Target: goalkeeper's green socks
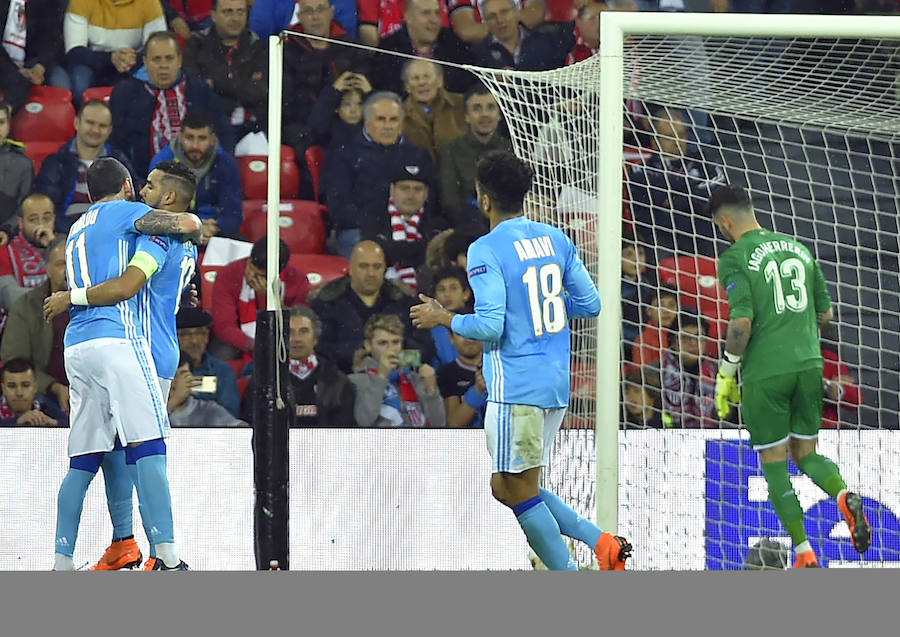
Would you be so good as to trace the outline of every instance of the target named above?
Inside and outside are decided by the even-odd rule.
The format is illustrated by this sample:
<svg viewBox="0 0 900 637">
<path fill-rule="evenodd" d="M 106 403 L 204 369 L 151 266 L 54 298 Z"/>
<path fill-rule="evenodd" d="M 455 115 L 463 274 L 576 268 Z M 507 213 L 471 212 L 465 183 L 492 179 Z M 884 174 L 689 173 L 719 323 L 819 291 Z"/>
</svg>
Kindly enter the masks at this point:
<svg viewBox="0 0 900 637">
<path fill-rule="evenodd" d="M 808 540 L 804 525 L 802 508 L 791 484 L 787 460 L 762 464 L 763 469 L 768 485 L 769 499 L 778 517 L 790 535 L 795 547 L 799 546 Z"/>
<path fill-rule="evenodd" d="M 828 458 L 814 452 L 805 456 L 800 460 L 795 462 L 796 466 L 818 486 L 832 497 L 837 498 L 841 491 L 847 488 L 845 483 L 836 464 Z"/>
</svg>

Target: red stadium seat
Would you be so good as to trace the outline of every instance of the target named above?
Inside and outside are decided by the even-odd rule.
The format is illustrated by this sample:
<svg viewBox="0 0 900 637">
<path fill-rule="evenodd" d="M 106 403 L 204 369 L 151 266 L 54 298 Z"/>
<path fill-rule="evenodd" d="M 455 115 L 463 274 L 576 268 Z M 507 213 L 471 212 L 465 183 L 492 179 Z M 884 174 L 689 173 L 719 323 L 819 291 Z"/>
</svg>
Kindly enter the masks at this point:
<svg viewBox="0 0 900 637">
<path fill-rule="evenodd" d="M 39 173 L 43 162 L 47 157 L 56 153 L 66 141 L 30 141 L 25 143 L 25 154 L 33 161 L 35 176 Z"/>
<path fill-rule="evenodd" d="M 221 270 L 223 266 L 200 266 L 201 282 L 201 287 L 200 292 L 202 308 L 209 311 L 212 307 L 213 295 L 213 288 L 219 270 Z"/>
<path fill-rule="evenodd" d="M 114 87 L 110 86 L 100 86 L 98 87 L 92 87 L 84 91 L 82 95 L 82 104 L 86 103 L 92 100 L 101 100 L 108 104 L 110 100 L 110 97 Z"/>
<path fill-rule="evenodd" d="M 40 141 L 67 141 L 75 135 L 74 121 L 76 113 L 73 105 L 71 92 L 66 89 L 42 86 L 34 86 L 27 102 L 13 118 L 11 123 L 10 138 L 23 142 Z"/>
<path fill-rule="evenodd" d="M 549 23 L 562 23 L 574 21 L 577 16 L 577 11 L 574 0 L 545 0 L 546 8 L 545 21 Z"/>
<path fill-rule="evenodd" d="M 668 258 L 660 262 L 657 269 L 659 283 L 678 289 L 679 295 L 679 304 L 683 307 L 695 307 L 710 323 L 710 339 L 718 340 L 723 334 L 729 311 L 727 296 L 725 291 L 718 282 L 716 263 L 714 258 L 702 256 L 682 256 Z"/>
<path fill-rule="evenodd" d="M 327 233 L 325 220 L 327 211 L 326 207 L 312 201 L 291 200 L 280 202 L 280 214 L 279 218 L 280 236 L 294 253 L 320 254 L 324 252 Z M 255 242 L 266 235 L 267 225 L 267 206 L 265 201 L 244 201 L 243 212 L 244 221 L 241 227 L 241 232 L 250 242 Z"/>
<path fill-rule="evenodd" d="M 320 202 L 320 193 L 319 189 L 321 168 L 324 158 L 324 150 L 319 146 L 311 146 L 305 152 L 305 157 L 311 176 L 314 193 L 316 202 Z"/>
<path fill-rule="evenodd" d="M 261 155 L 237 157 L 240 172 L 244 199 L 266 199 L 268 195 L 267 186 L 268 157 Z M 299 194 L 300 184 L 300 176 L 299 169 L 296 163 L 294 151 L 289 147 L 283 145 L 282 150 L 280 178 L 280 196 L 284 199 L 296 198 Z"/>
<path fill-rule="evenodd" d="M 346 275 L 349 267 L 349 262 L 346 258 L 339 256 L 319 254 L 291 254 L 290 263 L 305 272 L 312 289 Z"/>
</svg>

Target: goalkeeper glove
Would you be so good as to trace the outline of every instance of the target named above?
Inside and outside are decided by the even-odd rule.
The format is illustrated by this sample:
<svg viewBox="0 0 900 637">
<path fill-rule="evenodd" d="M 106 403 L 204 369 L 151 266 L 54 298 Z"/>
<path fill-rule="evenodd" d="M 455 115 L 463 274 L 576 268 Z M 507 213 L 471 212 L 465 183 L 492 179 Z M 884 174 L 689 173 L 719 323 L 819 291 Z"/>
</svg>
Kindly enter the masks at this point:
<svg viewBox="0 0 900 637">
<path fill-rule="evenodd" d="M 613 535 L 607 532 L 603 532 L 594 550 L 598 561 L 599 570 L 618 571 L 625 571 L 625 560 L 631 557 L 632 545 L 623 537 Z"/>
<path fill-rule="evenodd" d="M 724 359 L 721 361 L 717 375 L 715 389 L 715 401 L 719 418 L 722 419 L 727 418 L 731 410 L 731 403 L 740 403 L 741 399 L 741 395 L 736 376 L 741 357 L 733 355 L 726 351 Z"/>
</svg>

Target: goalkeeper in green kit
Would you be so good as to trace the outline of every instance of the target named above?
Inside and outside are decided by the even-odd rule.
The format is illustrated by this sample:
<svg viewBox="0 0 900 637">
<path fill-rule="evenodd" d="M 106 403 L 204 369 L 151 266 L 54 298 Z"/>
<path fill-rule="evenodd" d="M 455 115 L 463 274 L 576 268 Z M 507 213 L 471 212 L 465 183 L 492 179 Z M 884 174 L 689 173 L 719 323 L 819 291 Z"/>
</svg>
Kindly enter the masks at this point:
<svg viewBox="0 0 900 637">
<path fill-rule="evenodd" d="M 870 545 L 871 530 L 859 495 L 848 490 L 835 463 L 815 450 L 822 419 L 823 399 L 823 365 L 818 328 L 832 320 L 831 299 L 820 267 L 807 248 L 795 239 L 764 229 L 758 224 L 749 193 L 741 186 L 729 185 L 713 189 L 706 209 L 721 232 L 734 244 L 719 257 L 718 277 L 728 296 L 730 313 L 723 356 L 716 381 L 716 402 L 719 418 L 727 418 L 733 403 L 741 402 L 743 418 L 754 449 L 758 452 L 768 486 L 769 500 L 792 539 L 796 555 L 794 567 L 818 567 L 818 561 L 805 532 L 802 508 L 789 480 L 788 450 L 797 468 L 836 500 L 848 526 L 855 549 L 862 554 Z M 738 386 L 737 371 L 741 369 L 742 391 Z"/>
</svg>

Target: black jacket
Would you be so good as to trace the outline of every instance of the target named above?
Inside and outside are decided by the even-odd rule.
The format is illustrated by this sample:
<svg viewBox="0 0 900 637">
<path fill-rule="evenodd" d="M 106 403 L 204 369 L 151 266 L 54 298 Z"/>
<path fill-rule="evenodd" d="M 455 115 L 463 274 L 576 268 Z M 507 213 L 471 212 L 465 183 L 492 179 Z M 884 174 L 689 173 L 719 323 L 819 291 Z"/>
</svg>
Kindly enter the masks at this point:
<svg viewBox="0 0 900 637">
<path fill-rule="evenodd" d="M 251 112 L 262 125 L 267 117 L 267 92 L 268 60 L 267 43 L 246 28 L 239 37 L 237 45 L 229 60 L 229 47 L 223 44 L 213 25 L 195 33 L 185 44 L 183 69 L 205 80 L 211 80 L 213 92 L 217 95 L 227 116 L 239 105 Z"/>
<path fill-rule="evenodd" d="M 399 317 L 406 327 L 406 348 L 421 350 L 421 361 L 430 361 L 434 359 L 435 347 L 429 331 L 413 329 L 409 315 L 409 309 L 416 301 L 405 288 L 398 284 L 387 280 L 383 282 L 378 302 L 371 308 L 366 307 L 351 288 L 349 275 L 330 282 L 321 287 L 310 305 L 322 321 L 322 331 L 317 348 L 336 362 L 339 368 L 346 373 L 352 373 L 354 352 L 363 346 L 365 321 L 374 314 L 393 314 Z"/>
<path fill-rule="evenodd" d="M 402 95 L 405 91 L 401 75 L 402 68 L 409 59 L 393 55 L 380 54 L 376 57 L 374 75 L 372 83 L 376 90 L 389 90 Z M 473 62 L 472 54 L 467 44 L 461 40 L 451 28 L 445 26 L 440 30 L 431 58 L 461 64 L 469 64 Z M 409 54 L 414 54 L 413 46 L 406 23 L 398 31 L 382 39 L 379 45 L 379 49 Z M 446 89 L 452 92 L 463 93 L 477 80 L 472 73 L 452 67 L 443 67 Z"/>
<path fill-rule="evenodd" d="M 425 259 L 428 242 L 441 231 L 450 226 L 444 217 L 438 215 L 434 206 L 426 206 L 426 212 L 422 215 L 419 225 L 419 230 L 424 240 L 415 242 L 393 240 L 390 216 L 385 205 L 379 209 L 375 208 L 364 216 L 360 227 L 362 239 L 373 240 L 382 246 L 388 266 L 395 265 L 411 266 L 417 268 L 425 264 Z"/>
<path fill-rule="evenodd" d="M 562 45 L 552 36 L 544 32 L 534 31 L 521 27 L 523 35 L 520 44 L 520 57 L 518 64 L 506 47 L 491 35 L 472 46 L 472 53 L 476 65 L 492 68 L 510 68 L 526 71 L 539 71 L 548 70 L 564 66 L 568 51 L 563 49 Z"/>
</svg>

